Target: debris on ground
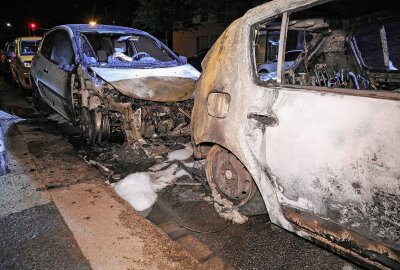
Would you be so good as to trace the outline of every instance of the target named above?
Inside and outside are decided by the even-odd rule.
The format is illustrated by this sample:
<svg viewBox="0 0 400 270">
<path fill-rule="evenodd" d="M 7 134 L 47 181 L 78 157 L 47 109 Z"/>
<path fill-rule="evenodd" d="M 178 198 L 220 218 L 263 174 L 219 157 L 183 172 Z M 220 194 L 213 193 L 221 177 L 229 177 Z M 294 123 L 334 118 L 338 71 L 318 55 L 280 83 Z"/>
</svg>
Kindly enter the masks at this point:
<svg viewBox="0 0 400 270">
<path fill-rule="evenodd" d="M 218 214 L 223 218 L 237 224 L 243 224 L 247 222 L 248 221 L 248 217 L 243 215 L 240 213 L 238 208 L 230 201 L 224 198 L 218 193 L 213 195 L 213 197 L 205 197 L 204 199 L 205 201 L 209 201 L 214 203 L 214 207 Z"/>
<path fill-rule="evenodd" d="M 68 122 L 69 121 L 65 119 L 65 118 L 60 115 L 56 113 L 54 113 L 50 115 L 45 119 L 56 122 L 60 124 Z"/>
<path fill-rule="evenodd" d="M 179 160 L 181 161 L 186 160 L 192 157 L 193 155 L 193 149 L 191 145 L 190 144 L 186 144 L 184 149 L 174 151 L 169 153 L 168 156 L 167 155 L 169 161 Z"/>
</svg>

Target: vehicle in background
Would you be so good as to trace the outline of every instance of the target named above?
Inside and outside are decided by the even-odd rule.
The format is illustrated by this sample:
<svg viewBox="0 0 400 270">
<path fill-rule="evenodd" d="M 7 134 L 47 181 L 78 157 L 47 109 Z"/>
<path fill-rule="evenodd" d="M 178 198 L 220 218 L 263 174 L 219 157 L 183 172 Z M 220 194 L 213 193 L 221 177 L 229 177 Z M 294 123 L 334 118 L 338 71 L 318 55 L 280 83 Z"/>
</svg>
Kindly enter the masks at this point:
<svg viewBox="0 0 400 270">
<path fill-rule="evenodd" d="M 0 55 L 0 72 L 6 75 L 9 75 L 10 73 L 10 68 L 11 62 L 13 57 L 15 57 L 15 47 L 14 42 L 7 42 L 5 45 L 4 49 Z"/>
<path fill-rule="evenodd" d="M 19 37 L 14 40 L 15 48 L 15 55 L 12 59 L 11 64 L 11 75 L 13 81 L 21 91 L 25 93 L 31 90 L 30 72 L 32 59 L 35 54 L 36 53 L 42 37 Z"/>
<path fill-rule="evenodd" d="M 37 107 L 43 108 L 48 106 L 73 123 L 81 126 L 89 145 L 106 141 L 111 137 L 123 135 L 128 142 L 156 136 L 177 136 L 189 134 L 190 111 L 193 105 L 193 94 L 196 82 L 201 74 L 188 63 L 186 57 L 178 57 L 167 47 L 148 33 L 138 30 L 124 27 L 101 25 L 62 25 L 52 29 L 45 35 L 32 64 L 33 99 Z"/>
<path fill-rule="evenodd" d="M 188 58 L 188 63 L 192 65 L 194 67 L 201 72 L 202 70 L 201 64 L 203 60 L 207 54 L 210 49 L 211 48 L 207 48 L 199 51 L 194 55 L 192 57 Z"/>
<path fill-rule="evenodd" d="M 274 0 L 250 10 L 227 29 L 211 49 L 203 63 L 203 73 L 196 86 L 196 95 L 191 124 L 196 157 L 207 157 L 206 174 L 215 200 L 219 202 L 229 200 L 239 211 L 249 205 L 255 210 L 254 200 L 261 194 L 264 204 L 256 204 L 260 208 L 266 206 L 271 222 L 370 268 L 400 269 L 400 156 L 398 152 L 400 148 L 400 40 L 399 1 L 349 0 Z M 278 59 L 275 79 L 265 80 L 256 68 L 266 60 Z M 290 68 L 285 67 L 285 52 L 298 48 L 304 47 Z"/>
</svg>

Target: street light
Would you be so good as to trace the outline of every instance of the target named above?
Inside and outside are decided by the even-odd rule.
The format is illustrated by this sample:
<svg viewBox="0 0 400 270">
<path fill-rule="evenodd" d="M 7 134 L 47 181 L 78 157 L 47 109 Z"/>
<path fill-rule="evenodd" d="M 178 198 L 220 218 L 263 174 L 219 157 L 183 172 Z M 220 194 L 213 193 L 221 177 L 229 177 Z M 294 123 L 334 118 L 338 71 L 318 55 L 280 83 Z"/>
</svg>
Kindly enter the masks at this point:
<svg viewBox="0 0 400 270">
<path fill-rule="evenodd" d="M 12 27 L 11 23 L 7 22 L 6 25 L 8 27 Z"/>
<path fill-rule="evenodd" d="M 92 26 L 98 25 L 97 24 L 97 22 L 93 20 L 91 21 L 89 21 L 89 25 Z"/>
</svg>

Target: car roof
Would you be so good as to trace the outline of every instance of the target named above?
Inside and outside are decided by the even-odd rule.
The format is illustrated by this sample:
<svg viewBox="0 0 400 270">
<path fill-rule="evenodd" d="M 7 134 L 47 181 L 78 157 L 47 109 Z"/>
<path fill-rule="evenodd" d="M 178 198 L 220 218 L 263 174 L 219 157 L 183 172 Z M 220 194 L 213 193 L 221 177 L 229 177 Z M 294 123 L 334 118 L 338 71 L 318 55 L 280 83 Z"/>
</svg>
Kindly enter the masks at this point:
<svg viewBox="0 0 400 270">
<path fill-rule="evenodd" d="M 67 24 L 65 25 L 61 25 L 63 26 L 71 29 L 72 31 L 77 32 L 121 32 L 134 34 L 149 35 L 149 34 L 145 32 L 140 30 L 127 27 L 111 25 L 105 25 L 99 24 L 92 26 L 94 25 L 84 24 Z"/>
<path fill-rule="evenodd" d="M 29 37 L 17 37 L 17 39 L 24 40 L 40 40 L 43 38 L 39 36 L 31 36 Z"/>
</svg>

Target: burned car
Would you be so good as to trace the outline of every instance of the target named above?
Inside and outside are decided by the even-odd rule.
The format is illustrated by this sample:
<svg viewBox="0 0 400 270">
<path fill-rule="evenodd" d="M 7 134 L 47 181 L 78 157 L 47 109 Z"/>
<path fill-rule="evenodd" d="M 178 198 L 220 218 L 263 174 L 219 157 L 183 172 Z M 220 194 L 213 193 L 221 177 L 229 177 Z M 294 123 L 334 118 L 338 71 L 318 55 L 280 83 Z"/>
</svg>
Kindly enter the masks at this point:
<svg viewBox="0 0 400 270">
<path fill-rule="evenodd" d="M 360 1 L 275 0 L 250 10 L 241 18 L 232 23 L 213 46 L 203 62 L 203 73 L 196 87 L 196 95 L 191 124 L 196 157 L 207 157 L 206 174 L 214 197 L 228 199 L 238 210 L 253 203 L 259 193 L 262 197 L 263 207 L 267 208 L 271 222 L 370 268 L 400 268 L 400 157 L 398 153 L 400 146 L 400 26 L 398 1 Z M 257 66 L 277 58 L 277 73 L 257 73 Z M 289 67 L 285 66 L 285 51 L 302 51 Z"/>
<path fill-rule="evenodd" d="M 73 123 L 81 126 L 89 144 L 107 141 L 110 137 L 123 135 L 129 142 L 152 136 L 189 134 L 190 113 L 193 103 L 193 95 L 195 84 L 200 74 L 197 70 L 188 64 L 186 58 L 177 56 L 157 39 L 145 32 L 125 27 L 98 25 L 63 25 L 51 29 L 44 37 L 37 54 L 33 61 L 31 76 L 34 83 L 33 98 L 36 106 L 43 109 L 50 107 Z"/>
</svg>

